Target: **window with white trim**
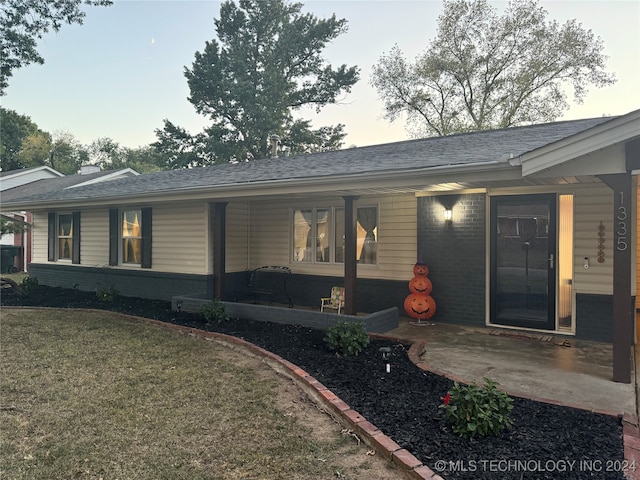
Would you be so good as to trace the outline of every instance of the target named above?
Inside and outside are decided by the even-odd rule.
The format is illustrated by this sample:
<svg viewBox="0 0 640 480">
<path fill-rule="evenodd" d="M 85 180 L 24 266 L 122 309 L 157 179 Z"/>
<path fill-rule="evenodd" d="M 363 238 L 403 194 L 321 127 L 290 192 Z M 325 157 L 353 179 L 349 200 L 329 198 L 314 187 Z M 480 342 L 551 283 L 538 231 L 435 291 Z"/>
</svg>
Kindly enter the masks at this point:
<svg viewBox="0 0 640 480">
<path fill-rule="evenodd" d="M 293 209 L 292 214 L 292 263 L 344 263 L 345 238 L 344 219 L 344 208 L 308 208 L 306 209 Z M 378 216 L 378 206 L 373 206 L 357 207 L 357 243 L 356 256 L 359 264 L 377 264 Z"/>
</svg>

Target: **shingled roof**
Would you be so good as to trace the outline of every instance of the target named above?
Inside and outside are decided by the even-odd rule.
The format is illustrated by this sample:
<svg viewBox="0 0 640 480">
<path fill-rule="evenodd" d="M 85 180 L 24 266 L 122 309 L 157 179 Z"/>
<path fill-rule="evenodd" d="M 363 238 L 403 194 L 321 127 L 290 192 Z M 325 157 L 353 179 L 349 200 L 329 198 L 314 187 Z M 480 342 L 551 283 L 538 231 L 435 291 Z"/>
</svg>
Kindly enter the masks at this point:
<svg viewBox="0 0 640 480">
<path fill-rule="evenodd" d="M 21 198 L 7 199 L 7 205 L 40 202 L 67 202 L 130 197 L 134 195 L 157 194 L 205 189 L 254 186 L 274 182 L 290 182 L 336 176 L 343 178 L 388 174 L 390 178 L 394 173 L 427 172 L 431 169 L 439 170 L 463 166 L 499 163 L 505 164 L 508 160 L 579 133 L 608 121 L 614 117 L 596 118 L 484 131 L 440 137 L 435 137 L 282 158 L 265 159 L 244 163 L 215 165 L 206 167 L 158 172 L 69 189 L 60 189 L 29 194 Z"/>
</svg>

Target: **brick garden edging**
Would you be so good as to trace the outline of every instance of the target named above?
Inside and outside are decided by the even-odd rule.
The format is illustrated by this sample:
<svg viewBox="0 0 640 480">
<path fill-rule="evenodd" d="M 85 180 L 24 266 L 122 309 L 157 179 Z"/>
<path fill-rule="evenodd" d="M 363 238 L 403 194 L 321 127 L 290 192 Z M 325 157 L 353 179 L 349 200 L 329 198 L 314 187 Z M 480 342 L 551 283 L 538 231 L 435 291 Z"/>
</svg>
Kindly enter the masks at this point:
<svg viewBox="0 0 640 480">
<path fill-rule="evenodd" d="M 327 413 L 331 415 L 338 423 L 351 430 L 369 446 L 384 458 L 397 466 L 406 478 L 418 480 L 444 480 L 427 466 L 422 464 L 416 457 L 407 450 L 402 448 L 370 422 L 338 397 L 325 386 L 298 366 L 277 355 L 240 338 L 227 335 L 140 317 L 133 317 L 149 324 L 173 329 L 189 335 L 196 335 L 222 344 L 233 349 L 241 350 L 262 358 L 272 369 L 292 380 L 316 403 L 324 407 Z M 374 335 L 379 338 L 393 338 L 380 335 Z"/>
<path fill-rule="evenodd" d="M 264 360 L 274 370 L 296 382 L 313 401 L 324 406 L 327 412 L 340 424 L 354 431 L 364 442 L 387 460 L 395 464 L 407 478 L 419 480 L 445 480 L 429 467 L 423 464 L 412 454 L 400 446 L 333 393 L 325 386 L 298 366 L 277 355 L 240 338 L 215 332 L 211 332 L 155 320 L 120 314 L 124 316 L 141 320 L 149 324 L 171 328 L 190 335 L 198 335 L 238 350 L 248 351 Z M 621 415 L 615 412 L 595 409 L 586 409 L 581 406 L 555 400 L 538 397 L 526 397 L 506 391 L 509 395 L 545 403 L 574 408 L 621 418 L 623 429 L 624 460 L 634 468 L 625 471 L 626 478 L 630 480 L 640 480 L 640 425 L 636 415 L 625 413 Z M 427 371 L 460 383 L 469 383 L 457 377 L 431 368 L 420 359 L 426 348 L 426 340 L 418 340 L 412 341 L 398 336 L 370 333 L 369 337 L 404 343 L 411 342 L 408 352 L 409 360 L 422 370 Z"/>
</svg>

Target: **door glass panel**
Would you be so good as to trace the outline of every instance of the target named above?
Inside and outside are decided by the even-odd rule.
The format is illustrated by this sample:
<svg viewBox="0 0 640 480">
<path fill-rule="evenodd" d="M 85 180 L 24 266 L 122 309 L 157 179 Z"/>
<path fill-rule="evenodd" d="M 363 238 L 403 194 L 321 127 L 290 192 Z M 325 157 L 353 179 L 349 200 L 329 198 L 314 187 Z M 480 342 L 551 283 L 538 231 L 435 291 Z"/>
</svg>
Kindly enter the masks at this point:
<svg viewBox="0 0 640 480">
<path fill-rule="evenodd" d="M 554 328 L 555 320 L 554 296 L 549 294 L 553 291 L 550 284 L 550 270 L 554 269 L 553 247 L 556 241 L 550 240 L 554 234 L 551 204 L 551 200 L 532 201 L 530 196 L 517 199 L 510 197 L 506 199 L 494 199 L 496 204 L 493 213 L 494 256 L 492 304 L 492 322 L 502 324 L 535 328 Z"/>
</svg>

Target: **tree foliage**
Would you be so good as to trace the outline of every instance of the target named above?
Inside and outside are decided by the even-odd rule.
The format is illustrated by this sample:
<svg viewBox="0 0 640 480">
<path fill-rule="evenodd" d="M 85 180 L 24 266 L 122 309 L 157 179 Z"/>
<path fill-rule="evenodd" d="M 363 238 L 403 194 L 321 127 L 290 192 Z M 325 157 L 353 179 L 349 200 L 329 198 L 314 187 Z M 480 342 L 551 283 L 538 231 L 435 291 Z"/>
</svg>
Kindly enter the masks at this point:
<svg viewBox="0 0 640 480">
<path fill-rule="evenodd" d="M 46 136 L 28 116 L 18 114 L 17 112 L 0 107 L 0 167 L 2 171 L 7 171 L 22 168 L 26 168 L 37 165 L 28 161 L 25 155 L 21 155 L 21 151 L 23 147 L 23 142 L 35 142 L 42 139 L 42 136 Z"/>
<path fill-rule="evenodd" d="M 93 5 L 100 6 L 111 5 L 111 0 L 1 0 L 0 5 L 0 96 L 4 94 L 13 71 L 32 63 L 43 64 L 44 60 L 37 50 L 37 41 L 50 31 L 58 32 L 63 24 L 82 24 L 86 14 L 82 9 L 82 5 Z"/>
<path fill-rule="evenodd" d="M 301 12 L 302 4 L 283 1 L 241 0 L 237 3 L 227 0 L 221 4 L 220 17 L 214 21 L 217 38 L 206 42 L 203 52 L 196 52 L 192 68 L 184 68 L 190 91 L 189 101 L 194 105 L 196 112 L 209 118 L 213 123 L 199 134 L 194 135 L 166 120 L 163 131 L 156 130 L 158 141 L 155 146 L 169 156 L 168 167 L 175 168 L 231 161 L 245 161 L 267 157 L 269 153 L 268 137 L 275 134 L 279 136 L 292 153 L 338 149 L 345 135 L 341 124 L 312 131 L 309 121 L 294 118 L 294 112 L 310 105 L 318 111 L 327 105 L 335 103 L 359 80 L 358 67 L 341 66 L 335 69 L 325 61 L 321 54 L 326 45 L 348 29 L 346 20 L 333 17 L 322 19 Z"/>
<path fill-rule="evenodd" d="M 28 117 L 0 107 L 0 170 L 5 171 L 43 166 L 48 166 L 66 175 L 76 174 L 82 165 L 97 164 L 104 170 L 131 168 L 141 173 L 161 170 L 165 156 L 149 145 L 133 149 L 122 146 L 110 138 L 100 138 L 87 145 L 82 145 L 71 133 L 60 131 L 50 133 L 42 130 Z"/>
<path fill-rule="evenodd" d="M 582 103 L 589 85 L 600 87 L 612 84 L 616 79 L 604 70 L 606 62 L 602 40 L 573 19 L 562 24 L 546 20 L 547 12 L 534 0 L 511 0 L 502 16 L 485 0 L 445 0 L 443 12 L 439 18 L 436 38 L 429 43 L 426 50 L 412 62 L 406 60 L 397 45 L 374 66 L 370 81 L 385 104 L 386 118 L 392 121 L 405 114 L 409 131 L 417 137 L 447 135 L 453 133 L 552 121 L 558 118 L 568 107 L 567 90 L 572 88 L 575 102 Z"/>
</svg>

